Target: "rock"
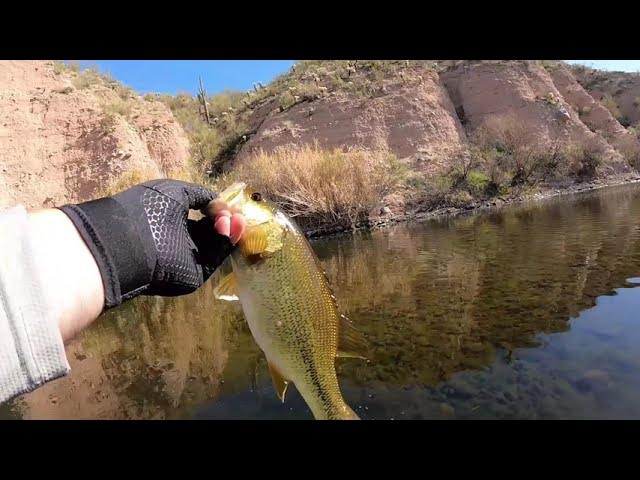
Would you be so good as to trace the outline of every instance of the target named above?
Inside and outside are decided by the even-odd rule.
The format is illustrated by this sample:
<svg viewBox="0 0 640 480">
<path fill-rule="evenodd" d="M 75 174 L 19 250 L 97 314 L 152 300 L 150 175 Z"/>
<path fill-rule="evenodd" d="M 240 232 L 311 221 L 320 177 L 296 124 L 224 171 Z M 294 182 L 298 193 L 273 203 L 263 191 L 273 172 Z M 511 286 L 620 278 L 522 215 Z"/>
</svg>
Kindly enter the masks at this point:
<svg viewBox="0 0 640 480">
<path fill-rule="evenodd" d="M 612 386 L 612 382 L 608 373 L 604 371 L 596 369 L 588 370 L 575 384 L 575 387 L 580 391 L 584 393 L 591 392 L 597 392 L 605 390 Z"/>
<path fill-rule="evenodd" d="M 54 93 L 63 94 L 68 94 L 73 92 L 74 90 L 75 89 L 71 86 L 65 86 L 65 87 L 58 89 L 54 89 L 53 91 Z"/>
<path fill-rule="evenodd" d="M 445 402 L 441 403 L 440 403 L 439 407 L 442 414 L 446 416 L 451 417 L 455 416 L 455 408 L 448 403 L 443 403 Z"/>
</svg>

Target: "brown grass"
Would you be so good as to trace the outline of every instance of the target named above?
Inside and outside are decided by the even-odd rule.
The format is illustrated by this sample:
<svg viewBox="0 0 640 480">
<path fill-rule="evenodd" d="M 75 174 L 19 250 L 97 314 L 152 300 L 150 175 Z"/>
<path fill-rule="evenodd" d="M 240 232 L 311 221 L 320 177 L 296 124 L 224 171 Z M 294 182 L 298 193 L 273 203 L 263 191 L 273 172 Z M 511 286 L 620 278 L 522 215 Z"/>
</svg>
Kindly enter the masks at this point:
<svg viewBox="0 0 640 480">
<path fill-rule="evenodd" d="M 109 183 L 100 191 L 99 196 L 112 196 L 129 188 L 144 182 L 161 178 L 169 178 L 209 186 L 205 178 L 199 175 L 191 165 L 187 165 L 181 168 L 163 172 L 148 165 L 134 168 L 125 171 Z"/>
<path fill-rule="evenodd" d="M 218 181 L 218 188 L 231 181 L 239 179 L 261 191 L 278 204 L 291 216 L 323 222 L 339 223 L 354 226 L 367 215 L 372 208 L 401 182 L 405 174 L 403 166 L 387 150 L 371 151 L 354 149 L 346 152 L 338 150 L 329 151 L 321 150 L 317 145 L 296 147 L 281 147 L 270 153 L 261 152 L 249 159 L 233 173 Z"/>
</svg>

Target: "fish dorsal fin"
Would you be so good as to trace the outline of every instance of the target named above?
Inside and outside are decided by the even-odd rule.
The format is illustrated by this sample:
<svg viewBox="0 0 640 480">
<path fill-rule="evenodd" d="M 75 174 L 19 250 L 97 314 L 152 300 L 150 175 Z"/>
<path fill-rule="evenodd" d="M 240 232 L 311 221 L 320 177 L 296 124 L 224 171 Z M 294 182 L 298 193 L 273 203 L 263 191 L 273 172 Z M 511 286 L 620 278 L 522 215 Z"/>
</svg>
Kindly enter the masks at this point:
<svg viewBox="0 0 640 480">
<path fill-rule="evenodd" d="M 230 301 L 238 301 L 239 297 L 237 296 L 238 290 L 238 283 L 235 274 L 232 272 L 224 276 L 220 277 L 214 290 L 214 294 L 215 298 L 219 300 Z"/>
<path fill-rule="evenodd" d="M 276 393 L 279 399 L 284 403 L 285 399 L 285 394 L 289 383 L 282 375 L 277 368 L 271 362 L 267 361 L 269 370 L 271 375 Z"/>
<path fill-rule="evenodd" d="M 369 348 L 369 344 L 362 334 L 346 316 L 340 315 L 339 333 L 337 357 L 346 358 L 358 358 L 366 360 Z"/>
</svg>

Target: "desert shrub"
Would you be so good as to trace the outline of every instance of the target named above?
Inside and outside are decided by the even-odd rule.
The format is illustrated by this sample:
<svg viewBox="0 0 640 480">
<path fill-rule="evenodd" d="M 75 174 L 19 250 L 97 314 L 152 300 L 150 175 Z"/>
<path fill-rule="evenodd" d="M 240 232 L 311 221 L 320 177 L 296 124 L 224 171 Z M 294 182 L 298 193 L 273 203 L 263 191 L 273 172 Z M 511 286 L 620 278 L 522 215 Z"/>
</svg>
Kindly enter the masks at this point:
<svg viewBox="0 0 640 480">
<path fill-rule="evenodd" d="M 445 195 L 445 201 L 446 205 L 454 207 L 463 207 L 467 205 L 473 201 L 473 196 L 469 191 L 465 190 L 453 190 Z"/>
<path fill-rule="evenodd" d="M 200 102 L 194 97 L 185 93 L 181 93 L 175 96 L 164 95 L 157 98 L 168 106 L 185 131 L 190 141 L 191 148 L 190 152 L 192 163 L 197 173 L 204 175 L 212 171 L 217 171 L 220 164 L 235 152 L 237 146 L 249 132 L 242 118 L 237 115 L 237 110 L 242 101 L 242 93 L 234 91 L 225 91 L 218 95 L 211 96 L 207 98 L 212 124 L 207 124 L 200 110 Z M 221 158 L 225 151 L 229 153 Z"/>
<path fill-rule="evenodd" d="M 437 207 L 447 203 L 449 194 L 452 192 L 454 181 L 449 175 L 437 175 L 426 178 L 426 187 L 424 192 L 426 203 L 431 205 L 433 207 Z"/>
<path fill-rule="evenodd" d="M 212 117 L 220 117 L 224 111 L 228 114 L 238 109 L 241 104 L 243 97 L 243 93 L 235 90 L 226 90 L 218 94 L 209 96 L 208 95 L 207 101 L 210 113 Z"/>
<path fill-rule="evenodd" d="M 607 108 L 613 117 L 617 119 L 621 119 L 622 117 L 619 107 L 615 99 L 609 94 L 605 94 L 601 100 L 602 105 Z"/>
<path fill-rule="evenodd" d="M 568 147 L 567 152 L 569 163 L 570 173 L 580 180 L 588 180 L 596 177 L 598 167 L 602 164 L 606 151 L 605 146 L 593 139 L 581 144 L 574 144 Z"/>
<path fill-rule="evenodd" d="M 451 179 L 452 183 L 452 188 L 456 188 L 462 186 L 466 186 L 468 176 L 472 169 L 478 166 L 478 158 L 475 153 L 467 149 L 463 149 L 453 155 L 451 162 L 452 165 L 448 175 Z"/>
<path fill-rule="evenodd" d="M 427 180 L 424 175 L 417 172 L 413 172 L 408 174 L 405 180 L 405 185 L 410 189 L 418 191 L 425 191 L 428 185 Z"/>
<path fill-rule="evenodd" d="M 292 216 L 315 220 L 335 222 L 353 226 L 363 219 L 384 195 L 392 191 L 403 180 L 406 173 L 403 167 L 394 156 L 387 151 L 350 150 L 345 152 L 337 149 L 332 151 L 321 150 L 318 146 L 305 145 L 297 147 L 281 147 L 270 153 L 260 152 L 250 158 L 235 171 L 235 178 L 241 179 L 256 189 L 261 190 Z"/>
<path fill-rule="evenodd" d="M 68 70 L 68 68 L 64 63 L 63 61 L 54 61 L 53 64 L 53 70 L 56 75 L 59 75 L 64 72 Z"/>
<path fill-rule="evenodd" d="M 83 71 L 77 73 L 72 80 L 74 87 L 80 90 L 85 89 L 93 85 L 103 82 L 103 77 L 100 73 L 96 68 L 88 68 Z"/>
<path fill-rule="evenodd" d="M 622 155 L 630 166 L 637 170 L 640 170 L 640 146 L 638 142 L 636 137 L 630 131 L 629 139 L 617 148 Z"/>
<path fill-rule="evenodd" d="M 474 133 L 474 142 L 479 153 L 483 157 L 490 184 L 491 190 L 496 190 L 502 183 L 507 182 L 512 186 L 534 184 L 547 180 L 556 174 L 558 168 L 563 162 L 565 151 L 560 141 L 555 139 L 547 140 L 541 139 L 538 133 L 525 124 L 509 116 L 494 117 Z"/>
<path fill-rule="evenodd" d="M 135 185 L 151 180 L 157 179 L 159 175 L 157 170 L 147 166 L 127 170 L 111 181 L 104 187 L 100 193 L 100 196 L 111 196 Z"/>
<path fill-rule="evenodd" d="M 479 196 L 486 192 L 490 180 L 488 176 L 484 173 L 479 171 L 470 171 L 467 177 L 467 183 L 470 193 L 475 196 Z"/>
<path fill-rule="evenodd" d="M 53 70 L 56 75 L 59 75 L 65 72 L 69 72 L 78 73 L 80 70 L 80 66 L 78 62 L 72 61 L 53 61 Z"/>
<path fill-rule="evenodd" d="M 220 149 L 221 138 L 217 130 L 204 126 L 204 127 L 190 133 L 190 150 L 191 158 L 197 171 L 205 175 L 209 170 L 214 159 L 217 155 Z"/>
<path fill-rule="evenodd" d="M 99 192 L 100 196 L 110 196 L 129 188 L 144 182 L 161 178 L 168 178 L 207 185 L 207 183 L 192 167 L 189 162 L 181 167 L 176 168 L 169 171 L 162 171 L 150 165 L 139 165 L 124 171 L 118 176 L 112 180 Z"/>
<path fill-rule="evenodd" d="M 113 100 L 103 102 L 102 105 L 103 112 L 108 115 L 120 115 L 128 119 L 132 111 L 132 103 L 128 101 L 118 98 Z"/>
<path fill-rule="evenodd" d="M 296 96 L 295 96 L 289 91 L 285 91 L 284 93 L 280 95 L 278 100 L 279 102 L 280 109 L 284 111 L 290 108 L 294 105 L 296 104 Z"/>
<path fill-rule="evenodd" d="M 99 131 L 103 135 L 111 135 L 115 132 L 117 120 L 115 114 L 111 113 L 107 113 L 105 112 L 102 116 L 98 124 Z"/>
</svg>

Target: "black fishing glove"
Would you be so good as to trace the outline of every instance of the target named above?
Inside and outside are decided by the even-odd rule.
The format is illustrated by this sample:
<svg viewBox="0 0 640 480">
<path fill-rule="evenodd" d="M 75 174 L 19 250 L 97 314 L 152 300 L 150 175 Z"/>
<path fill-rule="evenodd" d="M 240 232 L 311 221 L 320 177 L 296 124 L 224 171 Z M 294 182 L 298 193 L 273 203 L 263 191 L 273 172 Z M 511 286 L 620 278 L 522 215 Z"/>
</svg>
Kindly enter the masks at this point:
<svg viewBox="0 0 640 480">
<path fill-rule="evenodd" d="M 212 219 L 205 217 L 198 221 L 188 220 L 189 209 L 202 209 L 217 196 L 202 186 L 174 180 L 162 179 L 147 182 L 133 187 L 116 195 L 75 205 L 66 205 L 60 208 L 73 222 L 95 258 L 101 274 L 105 290 L 105 308 L 111 308 L 140 294 L 149 295 L 176 296 L 192 292 L 202 285 L 229 254 L 233 247 L 229 238 L 216 232 Z"/>
</svg>

